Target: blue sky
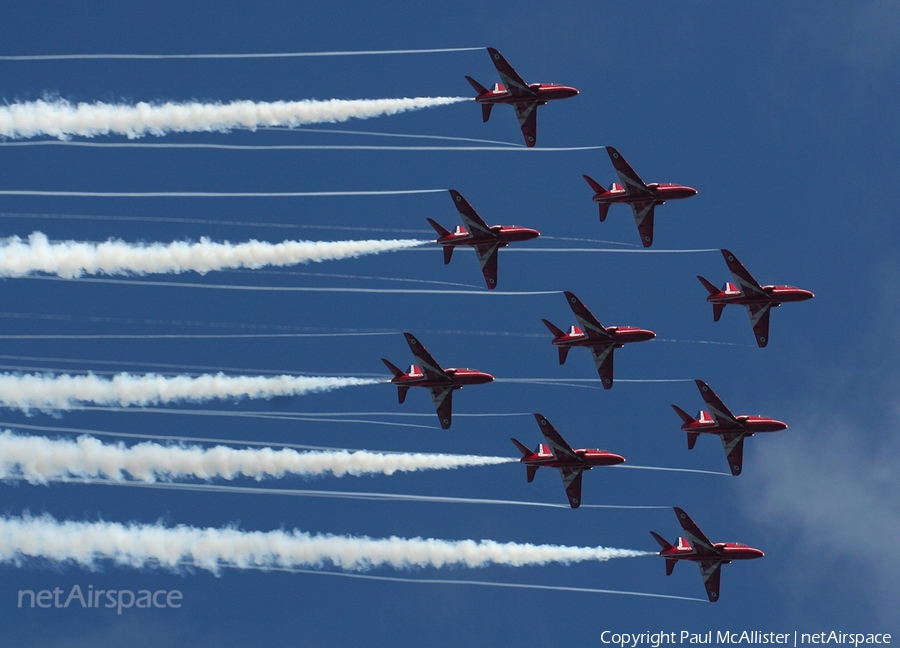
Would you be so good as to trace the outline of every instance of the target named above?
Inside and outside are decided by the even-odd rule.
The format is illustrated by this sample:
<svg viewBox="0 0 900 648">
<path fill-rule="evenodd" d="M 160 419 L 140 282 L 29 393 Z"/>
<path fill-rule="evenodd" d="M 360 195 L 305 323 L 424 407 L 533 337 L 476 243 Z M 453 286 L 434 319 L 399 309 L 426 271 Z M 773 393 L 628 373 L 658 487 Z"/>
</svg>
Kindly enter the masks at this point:
<svg viewBox="0 0 900 648">
<path fill-rule="evenodd" d="M 890 544 L 898 535 L 897 289 L 898 77 L 897 12 L 890 3 L 713 4 L 499 3 L 228 3 L 78 3 L 31 2 L 8 7 L 0 31 L 0 54 L 272 52 L 494 46 L 528 80 L 574 85 L 581 95 L 540 109 L 538 146 L 615 145 L 646 181 L 687 183 L 700 195 L 657 209 L 656 249 L 730 248 L 762 283 L 788 283 L 815 291 L 816 299 L 774 311 L 770 345 L 757 349 L 744 311 L 731 308 L 714 324 L 697 273 L 719 285 L 730 278 L 719 254 L 500 253 L 500 290 L 573 290 L 604 323 L 648 327 L 667 340 L 626 347 L 616 354 L 619 379 L 704 379 L 736 413 L 761 413 L 786 421 L 789 430 L 748 440 L 740 478 L 598 469 L 584 476 L 584 503 L 682 506 L 714 540 L 742 541 L 767 552 L 763 560 L 724 566 L 719 604 L 588 594 L 366 581 L 323 576 L 227 570 L 220 575 L 103 566 L 96 572 L 34 561 L 0 567 L 0 633 L 12 645 L 248 645 L 485 645 L 574 641 L 598 645 L 600 631 L 719 630 L 897 632 L 899 562 Z M 231 373 L 383 374 L 382 356 L 404 367 L 411 359 L 400 330 L 414 331 L 442 364 L 478 368 L 501 377 L 595 378 L 592 362 L 576 349 L 560 368 L 540 318 L 567 326 L 574 322 L 562 296 L 292 294 L 6 279 L 1 331 L 12 334 L 398 331 L 394 336 L 336 339 L 0 341 L 1 364 L 23 367 L 145 371 L 149 364 L 231 369 Z M 583 172 L 607 185 L 616 178 L 605 152 L 173 151 L 6 147 L 0 188 L 97 191 L 297 191 L 456 188 L 489 223 L 522 224 L 552 236 L 638 242 L 631 213 L 621 205 L 600 225 Z M 607 448 L 635 464 L 725 470 L 719 441 L 702 438 L 690 453 L 670 402 L 694 413 L 702 404 L 693 383 L 618 383 L 610 390 L 499 383 L 457 392 L 452 430 L 128 412 L 2 413 L 3 428 L 23 424 L 402 451 L 516 454 L 510 435 L 534 446 L 540 439 L 530 412 L 544 413 L 573 445 Z M 549 509 L 172 492 L 98 486 L 5 484 L 1 501 L 4 514 L 49 513 L 59 519 L 154 522 L 263 530 L 293 528 L 323 533 L 592 545 L 654 550 L 651 529 L 673 540 L 679 530 L 672 510 Z M 276 100 L 470 95 L 464 74 L 490 85 L 497 78 L 485 52 L 424 55 L 208 61 L 0 62 L 0 94 L 8 103 L 54 95 L 74 101 Z M 130 200 L 2 197 L 0 236 L 43 232 L 53 239 L 153 241 L 346 238 L 347 231 L 162 222 L 158 218 L 421 230 L 429 238 L 426 216 L 452 227 L 459 221 L 447 194 L 390 197 Z M 295 272 L 346 274 L 358 279 L 256 271 L 181 276 L 182 281 L 274 286 L 397 287 L 383 277 L 483 284 L 472 254 L 459 253 L 446 268 L 436 248 L 300 267 Z M 696 567 L 682 564 L 666 579 L 661 559 L 649 557 L 573 566 L 396 571 L 378 569 L 373 574 L 561 585 L 704 597 Z M 513 465 L 386 477 L 272 481 L 278 487 L 566 502 L 557 475 L 545 470 L 527 485 L 523 467 Z M 438 426 L 426 394 L 413 392 L 402 407 L 390 386 L 378 385 L 309 396 L 189 407 L 234 412 L 397 412 L 378 420 Z M 116 614 L 107 610 L 18 610 L 17 590 L 74 586 L 114 589 L 180 589 L 186 599 L 182 609 Z M 341 125 L 348 129 L 522 141 L 511 110 L 499 106 L 487 125 L 472 103 Z M 357 135 L 265 131 L 169 136 L 163 141 L 258 144 L 369 144 L 409 142 Z M 116 220 L 50 218 L 46 215 L 121 216 Z M 584 244 L 540 239 L 521 248 Z M 466 414 L 513 413 L 517 416 L 466 419 Z"/>
</svg>

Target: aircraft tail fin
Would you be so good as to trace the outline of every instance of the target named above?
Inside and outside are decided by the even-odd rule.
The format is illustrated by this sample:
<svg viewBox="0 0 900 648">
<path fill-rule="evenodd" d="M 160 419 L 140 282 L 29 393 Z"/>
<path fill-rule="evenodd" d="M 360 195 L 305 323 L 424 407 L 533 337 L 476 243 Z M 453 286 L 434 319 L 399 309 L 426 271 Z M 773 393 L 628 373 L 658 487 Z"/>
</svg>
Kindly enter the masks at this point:
<svg viewBox="0 0 900 648">
<path fill-rule="evenodd" d="M 435 230 L 439 237 L 449 236 L 451 233 L 437 222 L 430 218 L 426 218 L 426 219 L 432 227 Z"/>
<path fill-rule="evenodd" d="M 676 413 L 680 416 L 684 423 L 692 423 L 696 421 L 693 417 L 686 412 L 680 408 L 673 404 L 671 406 Z"/>
<path fill-rule="evenodd" d="M 381 360 L 385 365 L 391 372 L 395 378 L 404 375 L 403 371 L 386 359 L 382 358 Z"/>
<path fill-rule="evenodd" d="M 407 395 L 410 386 L 404 385 L 398 385 L 398 403 L 403 404 Z"/>
<path fill-rule="evenodd" d="M 565 364 L 570 347 L 558 347 L 559 357 L 559 361 L 560 365 Z"/>
<path fill-rule="evenodd" d="M 452 246 L 446 246 L 443 248 L 444 264 L 446 265 L 450 263 L 454 249 Z"/>
<path fill-rule="evenodd" d="M 699 436 L 699 433 L 693 433 L 689 432 L 687 435 L 687 439 L 688 449 L 691 450 L 693 449 Z"/>
<path fill-rule="evenodd" d="M 599 203 L 599 216 L 600 222 L 604 222 L 606 220 L 610 206 L 610 203 Z"/>
<path fill-rule="evenodd" d="M 718 322 L 720 318 L 725 305 L 723 304 L 713 304 L 713 312 L 714 322 Z"/>
<path fill-rule="evenodd" d="M 488 122 L 490 117 L 493 106 L 493 104 L 482 104 L 482 109 L 483 123 Z"/>
<path fill-rule="evenodd" d="M 522 454 L 523 458 L 531 455 L 534 453 L 530 449 L 515 438 L 510 439 Z"/>
<path fill-rule="evenodd" d="M 673 549 L 673 545 L 658 534 L 652 531 L 650 531 L 651 534 L 658 543 L 663 550 Z"/>
<path fill-rule="evenodd" d="M 716 295 L 721 291 L 709 281 L 703 277 L 698 275 L 697 277 L 698 279 L 708 291 L 712 295 Z"/>
<path fill-rule="evenodd" d="M 667 558 L 665 562 L 666 562 L 666 575 L 668 576 L 672 574 L 674 569 L 677 562 L 675 559 L 671 559 Z"/>
<path fill-rule="evenodd" d="M 609 192 L 605 188 L 589 176 L 584 174 L 583 177 L 591 187 L 594 190 L 595 194 L 604 194 Z"/>
<path fill-rule="evenodd" d="M 479 95 L 489 93 L 488 89 L 475 80 L 471 77 L 465 76 L 466 79 L 470 84 L 473 88 Z"/>
<path fill-rule="evenodd" d="M 552 334 L 556 337 L 560 337 L 566 335 L 563 331 L 547 320 L 543 319 L 541 320 Z"/>
<path fill-rule="evenodd" d="M 527 467 L 527 482 L 530 483 L 532 482 L 539 467 L 539 466 L 532 465 Z"/>
</svg>

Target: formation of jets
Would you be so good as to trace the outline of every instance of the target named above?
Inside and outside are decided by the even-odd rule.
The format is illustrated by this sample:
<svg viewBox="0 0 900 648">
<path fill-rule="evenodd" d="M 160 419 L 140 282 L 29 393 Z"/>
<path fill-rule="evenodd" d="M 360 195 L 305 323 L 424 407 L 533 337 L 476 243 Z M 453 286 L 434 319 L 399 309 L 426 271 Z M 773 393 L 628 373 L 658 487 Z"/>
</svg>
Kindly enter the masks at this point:
<svg viewBox="0 0 900 648">
<path fill-rule="evenodd" d="M 712 543 L 682 508 L 673 507 L 684 532 L 687 537 L 679 537 L 674 546 L 652 530 L 651 534 L 661 546 L 659 555 L 665 558 L 666 575 L 671 575 L 678 560 L 687 560 L 697 563 L 710 601 L 715 602 L 719 599 L 721 566 L 736 560 L 746 560 L 759 558 L 765 555 L 762 551 L 743 544 L 727 542 Z"/>
<path fill-rule="evenodd" d="M 653 246 L 655 209 L 667 201 L 695 196 L 699 191 L 683 184 L 645 183 L 615 147 L 605 147 L 619 180 L 607 189 L 588 175 L 583 176 L 594 191 L 593 201 L 598 204 L 600 221 L 605 222 L 611 205 L 620 203 L 630 205 L 644 249 Z M 546 319 L 541 320 L 553 336 L 551 343 L 557 349 L 560 366 L 565 363 L 572 347 L 589 348 L 604 390 L 613 387 L 614 350 L 629 344 L 653 339 L 657 335 L 652 330 L 627 326 L 604 326 L 573 292 L 563 292 L 577 323 L 565 331 Z M 450 231 L 431 218 L 426 219 L 439 236 L 434 242 L 442 247 L 444 264 L 449 264 L 457 246 L 474 249 L 489 291 L 498 287 L 498 250 L 512 243 L 531 240 L 541 235 L 535 228 L 505 225 L 488 225 L 457 190 L 449 191 L 463 224 Z M 708 292 L 707 301 L 713 305 L 713 321 L 718 321 L 726 305 L 735 304 L 747 307 L 758 347 L 768 345 L 770 310 L 786 302 L 802 301 L 815 297 L 812 292 L 791 286 L 759 284 L 729 249 L 720 250 L 734 279 L 720 290 L 702 276 L 697 276 Z M 721 439 L 732 476 L 742 474 L 744 439 L 759 433 L 786 430 L 787 423 L 760 415 L 734 415 L 704 380 L 695 381 L 708 411 L 701 410 L 696 419 L 675 405 L 671 406 L 682 420 L 690 451 L 701 434 L 715 434 Z M 572 448 L 545 416 L 534 414 L 545 441 L 533 451 L 515 438 L 511 439 L 521 453 L 520 463 L 526 466 L 527 481 L 532 483 L 540 466 L 558 469 L 571 509 L 581 506 L 583 473 L 595 467 L 625 463 L 625 457 L 602 449 Z M 528 147 L 535 146 L 537 133 L 537 108 L 551 100 L 568 98 L 579 94 L 575 88 L 554 84 L 526 83 L 496 49 L 487 48 L 501 81 L 489 90 L 470 77 L 465 77 L 474 88 L 486 123 L 495 104 L 512 104 Z M 442 429 L 449 429 L 452 421 L 452 392 L 468 385 L 493 382 L 494 376 L 474 369 L 442 368 L 413 334 L 404 334 L 416 362 L 405 373 L 386 359 L 382 360 L 394 377 L 389 381 L 398 387 L 399 403 L 403 403 L 410 387 L 428 388 Z M 734 561 L 762 557 L 764 552 L 738 543 L 711 543 L 682 508 L 674 508 L 685 535 L 672 544 L 653 531 L 669 576 L 678 560 L 697 562 L 710 602 L 719 599 L 721 565 Z"/>
<path fill-rule="evenodd" d="M 582 482 L 583 472 L 597 466 L 606 466 L 619 464 L 626 461 L 623 456 L 599 449 L 572 449 L 551 423 L 542 414 L 534 413 L 546 443 L 538 445 L 537 449 L 533 451 L 516 439 L 511 439 L 522 454 L 520 461 L 527 469 L 527 482 L 532 482 L 539 467 L 558 468 L 571 508 L 577 508 L 581 505 Z"/>
</svg>

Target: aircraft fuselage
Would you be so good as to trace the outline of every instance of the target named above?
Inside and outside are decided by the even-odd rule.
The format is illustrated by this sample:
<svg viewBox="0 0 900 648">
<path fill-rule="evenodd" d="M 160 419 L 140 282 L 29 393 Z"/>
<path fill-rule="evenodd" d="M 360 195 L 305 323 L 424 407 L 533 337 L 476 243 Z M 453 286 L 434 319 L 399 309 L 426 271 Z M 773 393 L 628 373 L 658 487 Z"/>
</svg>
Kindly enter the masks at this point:
<svg viewBox="0 0 900 648">
<path fill-rule="evenodd" d="M 410 371 L 392 379 L 391 383 L 398 386 L 415 387 L 442 387 L 451 384 L 455 390 L 467 385 L 483 384 L 495 380 L 493 375 L 476 370 L 465 368 L 447 368 L 443 370 L 450 379 L 433 379 L 424 374 L 418 367 L 413 366 Z"/>
<path fill-rule="evenodd" d="M 656 337 L 655 332 L 643 328 L 621 326 L 623 327 L 609 327 L 604 330 L 612 336 L 611 341 L 618 349 L 629 343 L 646 341 Z M 555 347 L 590 347 L 597 346 L 604 342 L 595 338 L 589 338 L 578 326 L 573 326 L 568 333 L 554 338 L 552 342 Z"/>
<path fill-rule="evenodd" d="M 663 204 L 666 200 L 688 198 L 696 195 L 698 190 L 684 185 L 661 183 L 652 183 L 647 186 L 654 193 L 654 199 L 645 194 L 633 193 L 629 195 L 625 189 L 617 187 L 602 194 L 598 193 L 593 197 L 593 201 L 602 204 L 633 203 L 637 202 L 644 203 L 652 200 L 659 204 Z"/>
<path fill-rule="evenodd" d="M 460 226 L 454 231 L 437 239 L 436 243 L 443 246 L 474 246 L 483 244 L 490 245 L 497 245 L 504 247 L 513 242 L 530 240 L 540 236 L 540 232 L 534 229 L 518 226 L 504 226 L 497 225 L 489 227 L 496 237 L 488 237 L 475 232 L 471 232 Z"/>
<path fill-rule="evenodd" d="M 761 286 L 766 296 L 742 292 L 734 283 L 728 283 L 725 290 L 721 290 L 716 294 L 708 294 L 707 301 L 712 304 L 733 305 L 743 305 L 770 304 L 776 307 L 782 303 L 805 301 L 815 296 L 813 292 L 792 286 L 782 285 L 771 285 Z"/>
<path fill-rule="evenodd" d="M 536 103 L 544 106 L 548 101 L 571 98 L 579 94 L 577 89 L 565 85 L 533 83 L 528 85 L 529 89 L 534 92 L 534 96 L 514 96 L 501 84 L 496 84 L 494 88 L 485 93 L 480 94 L 474 99 L 480 104 L 496 105 L 501 104 Z"/>
<path fill-rule="evenodd" d="M 749 436 L 758 433 L 782 431 L 788 427 L 787 423 L 767 417 L 755 415 L 742 415 L 734 417 L 740 423 L 740 428 L 721 426 L 707 414 L 702 420 L 697 420 L 683 424 L 681 428 L 684 432 L 695 433 L 728 434 L 743 433 Z"/>
<path fill-rule="evenodd" d="M 734 560 L 745 560 L 761 558 L 765 556 L 764 551 L 738 543 L 722 542 L 724 543 L 714 543 L 713 547 L 720 553 L 723 562 L 728 563 Z M 659 555 L 668 559 L 696 561 L 709 561 L 716 558 L 708 553 L 698 553 L 690 545 L 686 539 L 682 538 L 671 548 L 660 551 Z"/>
<path fill-rule="evenodd" d="M 588 470 L 595 466 L 608 466 L 620 464 L 626 461 L 623 456 L 600 449 L 574 449 L 574 453 L 582 460 L 577 462 L 569 458 L 558 458 L 545 444 L 541 444 L 539 451 L 520 458 L 520 463 L 531 466 L 541 467 L 564 468 L 570 467 Z"/>
</svg>

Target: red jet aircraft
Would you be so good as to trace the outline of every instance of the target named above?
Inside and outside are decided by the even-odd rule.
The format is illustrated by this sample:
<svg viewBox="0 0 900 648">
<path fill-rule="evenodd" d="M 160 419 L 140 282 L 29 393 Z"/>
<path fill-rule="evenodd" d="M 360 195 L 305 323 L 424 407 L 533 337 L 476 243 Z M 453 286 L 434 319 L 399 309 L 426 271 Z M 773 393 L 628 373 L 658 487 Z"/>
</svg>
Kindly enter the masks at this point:
<svg viewBox="0 0 900 648">
<path fill-rule="evenodd" d="M 606 150 L 618 174 L 622 184 L 613 183 L 608 191 L 588 175 L 583 176 L 595 192 L 593 201 L 599 203 L 599 216 L 601 222 L 605 221 L 610 205 L 614 203 L 627 203 L 631 206 L 641 239 L 644 247 L 649 247 L 653 244 L 654 224 L 654 213 L 656 205 L 664 204 L 666 200 L 692 197 L 698 193 L 697 189 L 677 184 L 653 183 L 645 184 L 628 163 L 615 148 L 607 145 Z"/>
<path fill-rule="evenodd" d="M 565 296 L 580 326 L 572 326 L 567 334 L 546 319 L 541 319 L 554 336 L 552 344 L 558 347 L 560 365 L 565 363 L 569 350 L 574 347 L 589 347 L 604 388 L 609 389 L 613 384 L 613 371 L 614 349 L 622 347 L 628 343 L 650 340 L 657 335 L 652 331 L 634 327 L 603 327 L 577 296 L 566 290 Z"/>
<path fill-rule="evenodd" d="M 440 237 L 435 242 L 443 247 L 444 263 L 449 265 L 454 249 L 458 246 L 469 246 L 475 249 L 488 289 L 494 289 L 497 285 L 498 264 L 497 255 L 500 247 L 506 247 L 510 242 L 530 240 L 541 235 L 537 230 L 518 226 L 487 225 L 484 221 L 459 192 L 451 189 L 450 194 L 466 227 L 458 226 L 452 233 L 430 218 L 426 218 Z"/>
<path fill-rule="evenodd" d="M 572 449 L 547 419 L 539 413 L 533 413 L 546 440 L 546 444 L 540 444 L 534 452 L 516 439 L 511 439 L 523 455 L 519 461 L 527 466 L 527 482 L 532 482 L 539 467 L 551 467 L 559 470 L 572 509 L 578 508 L 581 503 L 582 481 L 583 471 L 591 469 L 595 466 L 606 466 L 619 464 L 625 462 L 625 457 L 600 449 Z"/>
<path fill-rule="evenodd" d="M 698 563 L 709 601 L 716 602 L 719 598 L 721 565 L 730 563 L 734 560 L 747 560 L 763 557 L 765 552 L 739 543 L 712 543 L 682 508 L 673 507 L 687 538 L 679 537 L 675 546 L 671 544 L 655 532 L 650 532 L 663 549 L 658 553 L 666 559 L 666 574 L 670 576 L 678 560 L 689 560 Z"/>
<path fill-rule="evenodd" d="M 518 121 L 528 147 L 533 147 L 536 142 L 536 131 L 537 107 L 553 100 L 569 98 L 580 93 L 576 88 L 555 84 L 526 83 L 499 52 L 493 48 L 487 49 L 503 83 L 494 84 L 493 89 L 489 90 L 470 77 L 465 77 L 479 95 L 474 99 L 482 106 L 483 122 L 488 122 L 494 104 L 513 104 Z"/>
<path fill-rule="evenodd" d="M 399 403 L 404 403 L 409 387 L 425 387 L 430 390 L 442 429 L 449 429 L 451 425 L 452 409 L 452 392 L 467 385 L 481 384 L 493 381 L 493 375 L 472 369 L 442 368 L 411 333 L 405 332 L 405 337 L 414 356 L 421 366 L 411 365 L 408 372 L 404 372 L 383 357 L 383 362 L 395 377 L 390 382 L 398 387 Z"/>
<path fill-rule="evenodd" d="M 714 321 L 719 321 L 722 311 L 726 305 L 734 304 L 746 306 L 759 348 L 768 344 L 770 314 L 771 308 L 779 306 L 783 303 L 808 300 L 816 296 L 810 291 L 786 285 L 771 285 L 761 286 L 746 269 L 732 252 L 722 248 L 722 253 L 736 283 L 727 282 L 721 291 L 702 276 L 697 276 L 709 293 L 707 301 L 712 304 Z"/>
<path fill-rule="evenodd" d="M 684 422 L 681 429 L 687 433 L 688 450 L 693 449 L 697 439 L 701 433 L 716 434 L 720 436 L 732 474 L 737 477 L 742 471 L 743 450 L 744 438 L 762 432 L 774 432 L 786 429 L 788 425 L 781 421 L 759 415 L 734 415 L 704 381 L 695 380 L 701 395 L 711 412 L 700 411 L 696 420 L 683 410 L 674 405 L 671 406 Z"/>
</svg>

